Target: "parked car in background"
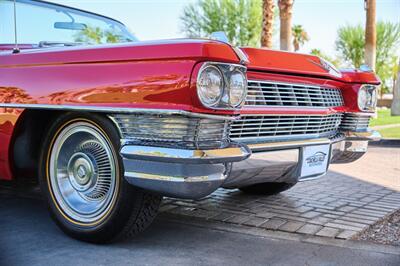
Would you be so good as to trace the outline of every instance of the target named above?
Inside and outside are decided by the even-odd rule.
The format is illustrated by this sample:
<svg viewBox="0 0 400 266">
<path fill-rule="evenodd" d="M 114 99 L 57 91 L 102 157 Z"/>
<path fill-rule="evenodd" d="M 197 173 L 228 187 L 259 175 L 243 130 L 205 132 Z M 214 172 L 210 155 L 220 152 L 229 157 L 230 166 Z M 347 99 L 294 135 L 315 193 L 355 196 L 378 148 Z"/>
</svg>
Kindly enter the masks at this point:
<svg viewBox="0 0 400 266">
<path fill-rule="evenodd" d="M 140 42 L 119 21 L 92 13 L 43 1 L 16 0 L 18 45 L 14 45 L 14 1 L 0 1 L 0 179 L 37 178 L 53 218 L 63 231 L 76 239 L 100 243 L 112 241 L 141 232 L 153 221 L 163 196 L 196 199 L 206 196 L 219 188 L 239 189 L 247 193 L 274 194 L 288 189 L 297 183 L 323 176 L 331 163 L 349 163 L 359 158 L 367 151 L 368 141 L 380 137 L 367 127 L 376 105 L 376 90 L 380 83 L 374 72 L 358 70 L 339 71 L 323 59 L 310 55 L 252 48 L 237 48 L 221 41 L 205 39 L 183 39 Z"/>
</svg>

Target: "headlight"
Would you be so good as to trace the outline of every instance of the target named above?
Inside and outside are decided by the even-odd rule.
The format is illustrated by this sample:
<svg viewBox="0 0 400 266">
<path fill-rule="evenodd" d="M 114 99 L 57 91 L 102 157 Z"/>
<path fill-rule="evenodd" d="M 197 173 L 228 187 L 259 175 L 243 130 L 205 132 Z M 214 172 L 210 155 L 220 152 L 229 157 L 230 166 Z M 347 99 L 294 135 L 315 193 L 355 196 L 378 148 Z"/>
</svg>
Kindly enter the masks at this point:
<svg viewBox="0 0 400 266">
<path fill-rule="evenodd" d="M 229 93 L 230 105 L 233 107 L 237 107 L 241 105 L 245 99 L 247 92 L 247 81 L 245 76 L 244 73 L 236 70 L 236 71 L 231 74 L 229 84 Z"/>
<path fill-rule="evenodd" d="M 198 74 L 197 81 L 197 94 L 202 104 L 206 107 L 216 109 L 227 109 L 238 108 L 244 102 L 247 92 L 247 81 L 245 73 L 246 67 L 241 65 L 221 63 L 207 62 L 201 68 Z"/>
<path fill-rule="evenodd" d="M 198 94 L 201 101 L 204 105 L 208 107 L 212 107 L 218 104 L 223 95 L 224 89 L 224 79 L 221 71 L 215 66 L 210 65 L 203 68 L 201 72 L 198 77 L 197 86 Z"/>
<path fill-rule="evenodd" d="M 376 107 L 377 99 L 377 87 L 373 85 L 364 85 L 359 89 L 358 96 L 358 106 L 361 111 L 374 111 Z"/>
</svg>

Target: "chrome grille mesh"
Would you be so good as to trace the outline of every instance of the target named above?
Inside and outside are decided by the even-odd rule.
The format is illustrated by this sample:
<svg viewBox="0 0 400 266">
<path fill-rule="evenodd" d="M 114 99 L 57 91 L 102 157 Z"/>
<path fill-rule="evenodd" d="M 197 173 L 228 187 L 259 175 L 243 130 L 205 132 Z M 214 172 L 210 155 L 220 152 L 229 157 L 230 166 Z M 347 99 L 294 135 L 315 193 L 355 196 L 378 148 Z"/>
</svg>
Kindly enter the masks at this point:
<svg viewBox="0 0 400 266">
<path fill-rule="evenodd" d="M 343 106 L 344 103 L 340 89 L 328 88 L 321 88 L 323 87 L 305 85 L 263 81 L 248 81 L 248 93 L 245 104 L 248 106 L 288 106 L 311 107 L 328 107 Z"/>
<path fill-rule="evenodd" d="M 345 114 L 342 121 L 340 128 L 341 130 L 346 131 L 364 131 L 368 129 L 369 124 L 370 120 L 370 116 L 361 116 L 353 114 Z"/>
<path fill-rule="evenodd" d="M 341 121 L 342 114 L 333 114 L 335 115 L 321 116 L 307 116 L 303 115 L 295 116 L 274 116 L 252 115 L 243 116 L 240 120 L 233 122 L 230 133 L 230 138 L 237 141 L 257 141 L 269 139 L 275 140 L 280 138 L 297 137 L 303 138 L 312 137 L 332 137 L 336 135 Z"/>
<path fill-rule="evenodd" d="M 200 148 L 215 148 L 224 146 L 228 143 L 229 127 L 229 122 L 221 120 L 206 119 L 200 118 L 192 118 L 176 115 L 161 116 L 155 115 L 147 115 L 119 114 L 111 117 L 118 124 L 123 140 L 138 143 L 145 145 L 167 146 L 180 147 L 193 149 Z"/>
</svg>

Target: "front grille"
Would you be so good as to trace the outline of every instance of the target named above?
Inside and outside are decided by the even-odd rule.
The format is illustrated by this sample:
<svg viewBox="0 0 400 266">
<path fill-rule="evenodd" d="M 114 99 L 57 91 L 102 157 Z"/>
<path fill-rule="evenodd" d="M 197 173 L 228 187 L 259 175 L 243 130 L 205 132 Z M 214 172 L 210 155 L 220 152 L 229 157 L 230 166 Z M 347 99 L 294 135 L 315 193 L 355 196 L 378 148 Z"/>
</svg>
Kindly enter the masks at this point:
<svg viewBox="0 0 400 266">
<path fill-rule="evenodd" d="M 230 134 L 230 138 L 237 141 L 244 142 L 248 141 L 255 142 L 271 139 L 272 140 L 277 140 L 283 138 L 297 138 L 332 137 L 336 135 L 341 121 L 342 114 L 333 114 L 335 115 L 321 116 L 307 116 L 303 115 L 295 116 L 276 116 L 254 115 L 248 115 L 244 116 L 239 120 L 232 123 Z"/>
<path fill-rule="evenodd" d="M 341 92 L 339 89 L 297 84 L 284 83 L 264 81 L 248 81 L 248 93 L 245 105 L 250 106 L 286 106 L 309 107 L 330 107 L 343 106 L 344 104 Z"/>
<path fill-rule="evenodd" d="M 164 116 L 156 115 L 151 115 L 119 114 L 111 116 L 113 120 L 117 123 L 119 129 L 124 140 L 135 144 L 144 145 L 193 149 L 204 148 L 202 149 L 223 147 L 228 144 L 229 126 L 229 122 L 222 120 L 218 120 L 198 118 L 193 118 L 177 115 L 168 115 Z"/>
<path fill-rule="evenodd" d="M 345 114 L 342 121 L 340 128 L 341 130 L 346 131 L 364 131 L 368 129 L 370 120 L 370 116 L 362 116 L 354 114 Z"/>
</svg>

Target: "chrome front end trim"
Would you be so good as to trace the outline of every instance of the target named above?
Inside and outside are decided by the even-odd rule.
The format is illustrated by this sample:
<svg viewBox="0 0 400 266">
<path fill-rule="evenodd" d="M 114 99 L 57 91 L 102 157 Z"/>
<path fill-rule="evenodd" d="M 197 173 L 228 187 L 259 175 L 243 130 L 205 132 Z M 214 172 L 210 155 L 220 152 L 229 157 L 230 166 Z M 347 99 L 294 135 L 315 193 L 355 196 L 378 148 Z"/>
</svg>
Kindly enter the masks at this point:
<svg viewBox="0 0 400 266">
<path fill-rule="evenodd" d="M 347 134 L 340 134 L 333 138 L 323 138 L 307 140 L 288 140 L 280 142 L 272 142 L 252 144 L 247 144 L 253 154 L 247 159 L 230 165 L 227 177 L 222 186 L 229 189 L 252 185 L 260 183 L 279 182 L 289 183 L 293 184 L 300 181 L 307 181 L 316 179 L 324 176 L 324 174 L 304 177 L 300 179 L 301 165 L 303 154 L 303 149 L 308 146 L 326 145 L 330 145 L 330 157 L 329 164 L 344 163 L 348 163 L 356 161 L 366 153 L 368 145 L 368 141 L 373 139 L 380 134 L 375 131 L 370 130 L 367 132 L 347 132 Z"/>
<path fill-rule="evenodd" d="M 226 148 L 211 150 L 194 150 L 176 149 L 160 147 L 142 146 L 128 145 L 122 147 L 120 152 L 122 157 L 125 171 L 125 179 L 132 185 L 171 197 L 194 199 L 203 197 L 211 193 L 220 187 L 226 177 L 226 164 L 247 159 L 251 154 L 250 149 L 243 145 L 232 145 Z"/>
<path fill-rule="evenodd" d="M 139 146 L 149 146 L 175 148 L 190 149 L 209 149 L 224 148 L 229 145 L 229 139 L 230 121 L 222 120 L 189 117 L 178 115 L 160 115 L 138 114 L 113 114 L 109 116 L 119 129 L 123 143 L 130 143 Z"/>
<path fill-rule="evenodd" d="M 305 84 L 291 83 L 261 80 L 248 80 L 248 94 L 245 105 L 253 107 L 269 107 L 273 106 L 290 107 L 325 108 L 343 106 L 344 102 L 342 95 L 341 90 L 337 88 L 331 88 Z"/>
<path fill-rule="evenodd" d="M 124 176 L 129 184 L 166 196 L 179 198 L 196 199 L 206 196 L 210 194 L 220 187 L 226 177 L 225 173 L 226 169 L 224 164 L 205 164 L 192 163 L 183 159 L 178 162 L 165 162 L 158 160 L 149 160 L 149 157 L 145 157 L 145 160 L 132 159 L 123 157 L 123 161 L 125 172 Z"/>
<path fill-rule="evenodd" d="M 369 129 L 368 129 L 364 131 L 352 131 L 344 132 L 345 135 L 347 140 L 360 140 L 360 141 L 364 140 L 369 141 L 377 141 L 381 140 L 382 137 L 380 133 L 377 131 Z"/>
<path fill-rule="evenodd" d="M 171 115 L 180 115 L 190 117 L 211 119 L 222 120 L 227 120 L 234 121 L 240 117 L 234 116 L 213 115 L 209 114 L 197 113 L 182 110 L 168 109 L 156 109 L 140 108 L 118 107 L 89 106 L 85 105 L 63 105 L 53 104 L 55 105 L 47 104 L 22 104 L 4 103 L 0 103 L 0 107 L 5 108 L 30 109 L 45 109 L 52 110 L 75 111 L 87 111 L 91 112 L 114 113 L 137 114 Z"/>
<path fill-rule="evenodd" d="M 358 114 L 346 113 L 343 117 L 340 127 L 341 131 L 365 131 L 368 129 L 370 121 L 371 116 L 363 116 Z"/>
<path fill-rule="evenodd" d="M 251 151 L 247 146 L 233 144 L 226 148 L 210 150 L 192 150 L 178 149 L 159 147 L 143 146 L 127 145 L 122 147 L 121 154 L 123 158 L 134 160 L 153 161 L 163 162 L 178 163 L 205 164 L 213 164 L 234 162 L 241 161 L 247 158 L 251 155 Z"/>
<path fill-rule="evenodd" d="M 243 115 L 239 120 L 232 122 L 230 133 L 230 138 L 235 141 L 243 143 L 248 143 L 274 141 L 285 139 L 306 139 L 304 138 L 312 139 L 324 137 L 332 137 L 338 134 L 339 130 L 339 126 L 341 122 L 342 114 L 333 114 L 329 115 L 322 115 L 318 116 L 300 115 L 283 116 L 277 115 L 273 116 L 269 115 Z"/>
</svg>

